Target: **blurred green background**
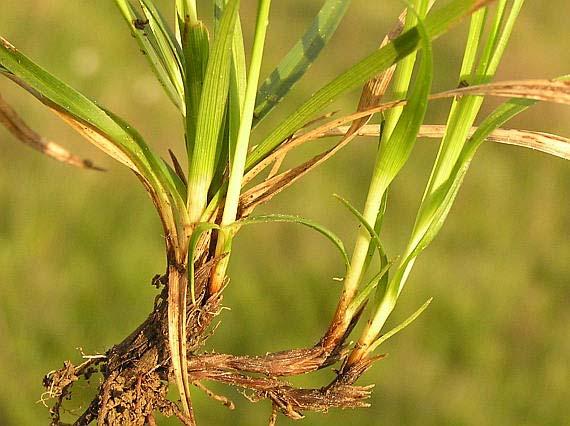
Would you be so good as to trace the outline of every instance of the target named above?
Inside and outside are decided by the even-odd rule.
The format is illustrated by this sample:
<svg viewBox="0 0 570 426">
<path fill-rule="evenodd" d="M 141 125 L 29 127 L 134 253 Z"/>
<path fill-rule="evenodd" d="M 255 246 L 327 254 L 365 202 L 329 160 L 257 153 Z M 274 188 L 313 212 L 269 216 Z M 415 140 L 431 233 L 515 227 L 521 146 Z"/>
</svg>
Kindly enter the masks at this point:
<svg viewBox="0 0 570 426">
<path fill-rule="evenodd" d="M 308 414 L 305 424 L 404 425 L 567 425 L 570 396 L 570 207 L 570 163 L 519 148 L 487 144 L 480 150 L 450 216 L 439 237 L 419 260 L 392 320 L 404 319 L 431 295 L 435 300 L 418 322 L 383 347 L 391 356 L 377 364 L 361 380 L 361 384 L 376 383 L 371 408 L 355 411 L 334 411 L 327 415 Z M 38 402 L 42 376 L 68 359 L 80 361 L 79 346 L 87 353 L 101 352 L 118 342 L 148 315 L 156 292 L 149 280 L 164 269 L 161 229 L 150 202 L 134 176 L 87 144 L 36 101 L 6 80 L 0 82 L 0 92 L 36 130 L 109 169 L 107 173 L 80 171 L 45 158 L 18 143 L 1 127 L 0 133 L 0 425 L 47 425 L 49 412 Z M 2 0 L 0 6 L 0 33 L 50 71 L 128 119 L 164 155 L 168 146 L 181 153 L 181 124 L 127 30 L 112 1 Z M 231 286 L 227 289 L 222 323 L 207 347 L 241 355 L 312 345 L 320 336 L 332 314 L 340 287 L 331 278 L 343 272 L 337 255 L 323 238 L 295 225 L 262 225 L 243 230 L 231 261 Z M 299 214 L 318 220 L 340 234 L 351 248 L 357 223 L 330 195 L 337 192 L 362 207 L 374 153 L 374 141 L 362 139 L 354 142 L 329 163 L 274 200 L 263 210 Z M 499 73 L 499 79 L 551 77 L 570 72 L 570 37 L 567 0 L 527 2 Z M 402 3 L 355 0 L 335 38 L 289 100 L 272 115 L 273 126 L 320 85 L 375 48 L 396 17 Z M 422 140 L 392 190 L 384 238 L 392 256 L 403 249 L 436 151 L 436 143 Z M 274 1 L 265 69 L 268 73 L 301 33 L 322 1 Z M 233 413 L 199 394 L 195 395 L 199 424 L 264 425 L 269 415 L 269 403 L 249 404 L 236 391 L 213 385 L 238 403 Z M 454 87 L 465 34 L 465 24 L 437 42 L 435 90 Z M 544 104 L 517 118 L 510 126 L 570 135 L 569 108 Z M 428 122 L 441 123 L 449 104 L 438 103 L 430 110 Z M 321 386 L 330 374 L 325 372 L 294 381 L 304 385 Z M 244 29 L 250 29 L 256 1 L 243 1 Z M 350 111 L 358 100 L 356 91 L 333 107 Z M 81 383 L 76 390 L 86 397 L 96 389 Z M 84 401 L 75 400 L 67 408 L 79 411 Z M 171 15 L 172 2 L 159 1 Z"/>
</svg>

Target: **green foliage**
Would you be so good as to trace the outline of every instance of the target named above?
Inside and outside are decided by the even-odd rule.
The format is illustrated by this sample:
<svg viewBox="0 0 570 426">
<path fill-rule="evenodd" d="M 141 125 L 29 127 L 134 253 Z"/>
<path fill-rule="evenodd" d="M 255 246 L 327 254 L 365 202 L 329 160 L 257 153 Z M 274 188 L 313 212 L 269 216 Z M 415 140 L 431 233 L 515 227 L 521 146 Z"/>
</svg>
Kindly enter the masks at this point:
<svg viewBox="0 0 570 426">
<path fill-rule="evenodd" d="M 253 224 L 279 222 L 294 223 L 300 224 L 310 228 L 320 233 L 332 242 L 341 254 L 346 265 L 348 266 L 349 262 L 348 256 L 344 247 L 342 240 L 332 232 L 323 226 L 309 219 L 297 216 L 278 214 L 273 214 L 269 215 L 265 215 L 251 216 L 246 219 L 242 219 L 235 222 L 231 227 L 234 233 L 243 226 Z"/>
<path fill-rule="evenodd" d="M 413 87 L 408 93 L 409 101 L 400 113 L 388 118 L 388 126 L 393 126 L 393 130 L 386 133 L 386 140 L 380 146 L 376 161 L 366 204 L 366 214 L 376 218 L 383 198 L 389 186 L 407 161 L 415 144 L 419 130 L 427 110 L 428 101 L 433 75 L 433 68 L 432 49 L 430 39 L 422 18 L 415 10 L 410 8 L 414 13 L 407 18 L 416 20 L 422 44 L 422 55 L 416 79 Z M 389 282 L 374 314 L 369 327 L 363 334 L 360 342 L 364 341 L 363 350 L 368 350 L 367 346 L 371 343 L 380 332 L 387 317 L 395 305 L 401 289 L 400 283 L 393 278 Z M 400 76 L 411 78 L 413 62 L 402 64 L 406 68 Z M 358 259 L 357 253 L 367 251 L 367 244 L 362 244 L 356 247 L 353 259 Z M 418 1 L 415 6 L 421 11 L 425 13 L 428 5 L 428 1 Z M 363 267 L 355 262 L 354 268 Z M 362 272 L 358 271 L 356 276 L 360 276 Z M 396 278 L 400 271 L 398 270 L 396 274 Z M 390 124 L 395 120 L 395 125 Z"/>
<path fill-rule="evenodd" d="M 279 65 L 272 71 L 259 89 L 256 104 L 254 116 L 255 118 L 254 125 L 262 121 L 271 110 L 289 93 L 296 83 L 300 80 L 311 65 L 318 57 L 321 52 L 333 35 L 344 16 L 352 0 L 327 0 L 318 13 L 305 33 L 281 61 Z"/>
<path fill-rule="evenodd" d="M 248 169 L 254 166 L 286 138 L 305 125 L 314 116 L 334 100 L 351 89 L 363 84 L 371 78 L 388 68 L 419 48 L 421 39 L 419 32 L 416 28 L 412 28 L 388 45 L 376 51 L 356 64 L 319 90 L 273 131 L 263 141 L 249 156 L 247 165 Z M 476 2 L 471 0 L 455 0 L 425 19 L 426 32 L 431 40 L 440 36 L 467 14 Z"/>
<path fill-rule="evenodd" d="M 186 147 L 188 158 L 191 158 L 194 150 L 196 137 L 196 130 L 200 108 L 200 104 L 209 56 L 209 38 L 208 31 L 202 21 L 190 26 L 189 24 L 183 36 L 184 38 L 182 42 L 184 51 L 185 87 L 185 102 L 186 112 L 185 131 Z"/>
<path fill-rule="evenodd" d="M 0 60 L 8 75 L 13 76 L 16 81 L 42 102 L 59 113 L 66 120 L 79 131 L 85 134 L 89 140 L 113 158 L 126 165 L 143 178 L 158 196 L 166 190 L 176 201 L 180 198 L 170 175 L 165 173 L 163 164 L 138 134 L 127 124 L 114 115 L 110 114 L 83 95 L 41 68 L 19 52 L 4 39 L 0 39 Z"/>
<path fill-rule="evenodd" d="M 432 43 L 467 16 L 473 13 L 459 78 L 471 85 L 488 83 L 494 77 L 524 2 L 520 0 L 498 0 L 495 8 L 486 8 L 490 1 L 453 0 L 431 12 L 429 0 L 417 0 L 410 5 L 403 34 L 355 64 L 316 91 L 251 149 L 252 130 L 294 87 L 330 40 L 347 11 L 350 1 L 327 0 L 304 34 L 258 89 L 270 1 L 260 0 L 248 73 L 241 25 L 239 0 L 214 0 L 213 41 L 192 0 L 176 0 L 176 24 L 173 30 L 152 0 L 139 0 L 137 8 L 128 0 L 115 1 L 167 96 L 178 109 L 184 126 L 188 184 L 179 164 L 172 169 L 128 123 L 35 64 L 6 41 L 0 38 L 0 74 L 13 80 L 54 111 L 100 149 L 138 174 L 160 215 L 170 261 L 186 268 L 192 301 L 196 303 L 194 268 L 199 243 L 207 233 L 216 233 L 218 246 L 212 256 L 221 258 L 214 275 L 224 280 L 235 234 L 245 225 L 273 222 L 299 223 L 316 231 L 330 240 L 341 254 L 347 271 L 339 305 L 347 308 L 339 322 L 348 324 L 366 304 L 372 307 L 371 316 L 347 362 L 370 355 L 374 349 L 415 320 L 428 307 L 431 299 L 405 321 L 388 332 L 382 332 L 418 256 L 440 232 L 479 146 L 499 127 L 537 102 L 529 99 L 509 100 L 483 119 L 470 136 L 485 96 L 467 95 L 453 99 L 440 149 L 425 190 L 408 243 L 397 263 L 389 262 L 380 234 L 388 202 L 387 192 L 410 159 L 427 112 L 434 71 Z M 337 196 L 361 225 L 352 257 L 347 254 L 343 241 L 325 226 L 297 215 L 267 214 L 252 216 L 239 210 L 244 198 L 244 175 L 269 156 L 287 145 L 296 134 L 340 97 L 393 66 L 397 65 L 392 85 L 393 95 L 408 102 L 387 112 L 363 214 L 345 199 Z M 264 182 L 267 200 L 301 175 L 333 151 L 325 151 L 308 162 L 277 175 L 281 160 Z M 174 297 L 185 309 L 169 310 L 170 344 L 186 335 L 185 286 Z M 189 388 L 187 368 L 182 361 L 174 367 L 177 384 Z M 379 256 L 379 267 L 365 280 L 375 250 Z M 172 358 L 175 364 L 185 352 L 185 345 L 178 343 Z"/>
<path fill-rule="evenodd" d="M 188 145 L 193 146 L 192 161 L 189 165 L 188 186 L 188 202 L 191 220 L 197 221 L 200 217 L 207 204 L 207 195 L 215 170 L 221 150 L 219 139 L 223 124 L 230 79 L 231 49 L 240 0 L 231 0 L 226 7 L 220 25 L 220 29 L 213 43 L 211 52 L 206 69 L 196 126 L 196 135 L 194 143 Z"/>
<path fill-rule="evenodd" d="M 143 12 L 143 16 L 133 7 L 129 0 L 114 0 L 120 10 L 139 46 L 149 62 L 155 74 L 173 103 L 185 114 L 184 99 L 183 65 L 181 48 L 153 2 L 148 0 L 139 0 Z"/>
<path fill-rule="evenodd" d="M 336 194 L 333 194 L 357 219 L 365 228 L 369 234 L 371 239 L 371 247 L 377 251 L 383 265 L 387 264 L 386 252 L 381 241 L 379 236 L 377 232 L 373 227 L 359 211 L 347 200 Z"/>
</svg>

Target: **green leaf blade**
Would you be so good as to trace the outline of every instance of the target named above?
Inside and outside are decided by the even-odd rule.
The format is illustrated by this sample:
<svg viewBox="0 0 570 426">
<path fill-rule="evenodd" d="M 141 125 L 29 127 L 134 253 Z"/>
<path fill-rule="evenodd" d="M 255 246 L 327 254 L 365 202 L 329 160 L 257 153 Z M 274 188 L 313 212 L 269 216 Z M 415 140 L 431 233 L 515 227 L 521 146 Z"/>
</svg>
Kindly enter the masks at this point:
<svg viewBox="0 0 570 426">
<path fill-rule="evenodd" d="M 154 153 L 134 128 L 112 113 L 99 106 L 84 95 L 63 82 L 43 69 L 17 50 L 4 39 L 0 37 L 0 65 L 11 73 L 16 81 L 43 103 L 55 111 L 74 128 L 84 134 L 88 140 L 116 160 L 126 165 L 145 179 L 148 184 L 158 194 L 165 192 L 179 205 L 185 205 L 180 195 L 176 183 L 172 180 L 163 163 Z"/>
<path fill-rule="evenodd" d="M 183 44 L 185 75 L 186 134 L 185 136 L 188 156 L 189 160 L 193 154 L 200 105 L 206 71 L 209 55 L 209 37 L 207 29 L 203 23 L 200 21 L 195 24 L 187 26 L 184 35 Z"/>
<path fill-rule="evenodd" d="M 402 112 L 394 129 L 389 138 L 380 149 L 380 154 L 375 167 L 378 172 L 378 180 L 375 182 L 378 194 L 383 194 L 407 161 L 416 142 L 417 136 L 427 110 L 429 94 L 433 77 L 433 63 L 431 43 L 427 32 L 421 20 L 418 20 L 418 29 L 421 37 L 422 55 L 416 79 L 413 87 L 409 93 L 409 100 Z"/>
<path fill-rule="evenodd" d="M 229 86 L 232 42 L 239 6 L 239 0 L 231 0 L 225 8 L 218 35 L 213 44 L 206 70 L 196 127 L 196 135 L 188 177 L 188 203 L 191 221 L 197 222 L 206 207 L 208 190 L 213 177 L 220 149 L 218 142 L 226 110 L 226 101 L 228 97 Z"/>
<path fill-rule="evenodd" d="M 134 164 L 143 169 L 148 168 L 148 162 L 145 155 L 145 147 L 132 140 L 123 130 L 106 112 L 85 96 L 47 72 L 17 50 L 4 39 L 0 37 L 0 64 L 21 81 L 28 86 L 30 92 L 41 101 L 51 107 L 78 120 L 86 125 L 99 130 L 115 142 L 120 151 L 128 157 Z"/>
<path fill-rule="evenodd" d="M 384 282 L 386 277 L 388 276 L 388 272 L 394 261 L 390 261 L 385 263 L 379 272 L 372 278 L 369 281 L 355 297 L 350 304 L 348 308 L 348 311 L 355 314 L 369 298 L 372 293 L 376 288 L 380 289 Z"/>
<path fill-rule="evenodd" d="M 254 224 L 279 222 L 300 224 L 310 228 L 318 232 L 332 242 L 342 256 L 346 266 L 349 264 L 349 259 L 342 240 L 331 231 L 316 222 L 299 216 L 279 214 L 269 214 L 267 215 L 262 215 L 252 216 L 235 222 L 227 227 L 235 230 L 240 228 L 241 226 Z"/>
<path fill-rule="evenodd" d="M 243 36 L 239 17 L 238 17 L 234 34 L 234 38 L 232 48 L 232 63 L 230 79 L 230 87 L 228 117 L 229 161 L 230 167 L 232 167 L 241 119 L 243 111 L 247 81 L 246 63 Z"/>
<path fill-rule="evenodd" d="M 242 115 L 247 81 L 247 77 L 245 53 L 243 35 L 239 13 L 236 21 L 232 46 L 232 61 L 230 75 L 230 84 L 227 120 L 226 125 L 228 129 L 228 138 L 229 146 L 227 151 L 229 164 L 232 168 L 234 154 Z M 219 30 L 219 25 L 227 0 L 214 0 L 214 30 L 216 34 Z"/>
<path fill-rule="evenodd" d="M 170 80 L 175 87 L 181 100 L 184 95 L 184 75 L 183 54 L 182 49 L 164 18 L 151 0 L 138 0 L 145 16 L 148 21 L 148 25 L 156 41 L 159 55 L 162 60 L 163 65 L 169 76 Z"/>
<path fill-rule="evenodd" d="M 407 251 L 409 258 L 415 258 L 431 243 L 440 230 L 451 208 L 472 160 L 477 150 L 483 142 L 492 132 L 537 102 L 532 100 L 520 100 L 516 99 L 502 104 L 484 120 L 466 144 L 446 182 L 424 200 L 423 208 L 419 217 L 417 229 L 422 231 L 415 233 L 411 246 Z"/>
<path fill-rule="evenodd" d="M 154 73 L 170 99 L 179 110 L 184 114 L 184 97 L 182 83 L 182 75 L 177 71 L 180 71 L 176 64 L 176 59 L 166 52 L 161 49 L 161 43 L 156 37 L 153 31 L 149 31 L 145 28 L 150 24 L 150 18 L 148 23 L 133 7 L 129 0 L 114 0 L 137 42 L 141 50 L 149 62 Z M 167 42 L 163 39 L 165 49 L 168 49 Z M 156 22 L 152 25 L 158 25 Z"/>
<path fill-rule="evenodd" d="M 372 352 L 380 345 L 407 327 L 417 319 L 427 308 L 432 302 L 433 298 L 430 298 L 416 311 L 409 317 L 401 323 L 380 337 L 369 347 L 368 352 Z"/>
<path fill-rule="evenodd" d="M 426 111 L 433 73 L 433 63 L 430 36 L 420 16 L 410 6 L 409 10 L 413 11 L 417 18 L 417 28 L 422 48 L 422 54 L 417 74 L 413 86 L 408 95 L 409 101 L 402 111 L 392 133 L 380 148 L 374 169 L 374 174 L 367 202 L 373 204 L 375 214 L 382 198 L 391 183 L 408 159 L 413 148 Z M 395 305 L 403 286 L 404 280 L 403 264 L 401 262 L 393 277 L 389 282 L 372 318 L 359 342 L 363 351 L 376 339 Z M 420 0 L 418 4 L 418 9 L 423 10 L 427 3 Z M 365 251 L 369 248 L 364 246 Z"/>
<path fill-rule="evenodd" d="M 351 0 L 327 0 L 322 7 L 305 33 L 270 74 L 259 89 L 254 115 L 254 126 L 262 120 L 283 98 L 303 76 L 330 40 L 344 16 L 350 4 Z"/>
<path fill-rule="evenodd" d="M 357 219 L 366 229 L 369 234 L 371 238 L 371 247 L 376 249 L 381 260 L 384 265 L 387 263 L 386 253 L 382 243 L 375 229 L 353 205 L 349 201 L 337 194 L 332 195 L 343 204 Z"/>
<path fill-rule="evenodd" d="M 266 156 L 285 139 L 299 129 L 313 116 L 342 94 L 362 84 L 419 48 L 422 41 L 417 27 L 409 30 L 387 45 L 368 56 L 319 90 L 307 101 L 297 109 L 296 113 L 292 115 L 266 137 L 250 155 L 247 164 L 248 171 Z M 431 40 L 438 38 L 466 15 L 483 6 L 492 0 L 455 0 L 427 16 L 424 25 Z"/>
</svg>

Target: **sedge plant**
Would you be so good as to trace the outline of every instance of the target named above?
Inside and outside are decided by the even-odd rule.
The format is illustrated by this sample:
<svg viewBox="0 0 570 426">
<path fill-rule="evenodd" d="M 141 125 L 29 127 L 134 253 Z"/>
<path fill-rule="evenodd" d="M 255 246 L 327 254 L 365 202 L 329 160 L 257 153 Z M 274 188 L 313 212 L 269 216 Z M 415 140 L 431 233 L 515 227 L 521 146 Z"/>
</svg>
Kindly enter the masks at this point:
<svg viewBox="0 0 570 426">
<path fill-rule="evenodd" d="M 46 398 L 53 398 L 52 422 L 59 425 L 63 401 L 72 396 L 72 386 L 81 375 L 96 368 L 104 376 L 95 398 L 74 424 L 154 424 L 155 412 L 177 417 L 183 424 L 196 424 L 189 388 L 211 380 L 253 392 L 256 398 L 271 400 L 273 425 L 279 413 L 296 420 L 304 417 L 302 412 L 365 406 L 371 389 L 354 383 L 380 356 L 377 348 L 412 322 L 429 306 L 429 300 L 400 325 L 388 331 L 384 325 L 395 307 L 416 259 L 440 231 L 478 147 L 486 140 L 529 147 L 566 159 L 570 158 L 570 141 L 559 135 L 501 128 L 508 120 L 540 101 L 570 105 L 570 84 L 564 76 L 556 79 L 492 82 L 524 0 L 452 0 L 441 5 L 432 0 L 411 0 L 377 49 L 323 86 L 261 138 L 255 131 L 299 81 L 333 35 L 350 5 L 350 0 L 326 0 L 307 31 L 263 82 L 260 78 L 272 1 L 258 0 L 251 50 L 246 61 L 239 0 L 211 0 L 214 19 L 210 29 L 202 20 L 195 0 L 176 0 L 174 26 L 170 25 L 154 0 L 115 0 L 117 7 L 169 99 L 177 109 L 184 132 L 185 161 L 181 161 L 171 152 L 170 162 L 160 157 L 132 126 L 37 65 L 5 39 L 0 37 L 0 74 L 22 87 L 98 148 L 131 170 L 148 193 L 161 221 L 165 243 L 166 270 L 154 282 L 163 288 L 148 319 L 132 334 L 103 355 L 46 375 Z M 272 222 L 297 223 L 319 232 L 335 246 L 346 269 L 336 309 L 319 341 L 311 348 L 286 350 L 261 356 L 239 356 L 211 353 L 203 349 L 213 319 L 219 314 L 234 240 L 244 226 Z M 339 206 L 349 209 L 358 225 L 354 249 L 348 254 L 341 239 L 327 228 L 305 217 L 277 214 L 254 215 L 256 209 L 326 161 L 357 137 L 375 137 L 379 142 L 363 212 L 338 194 Z M 421 136 L 442 139 L 405 250 L 390 258 L 382 242 L 382 227 L 392 182 L 400 173 Z M 460 72 L 448 91 L 432 94 L 433 43 L 453 27 L 468 19 L 470 23 Z M 98 168 L 34 132 L 1 97 L 0 121 L 21 141 L 56 159 L 82 168 Z M 338 369 L 333 381 L 320 389 L 298 389 L 279 379 L 334 366 Z M 289 152 L 315 139 L 338 137 L 333 145 L 321 153 L 283 170 L 282 163 Z M 330 119 L 329 104 L 358 87 L 363 89 L 356 113 Z M 452 100 L 445 126 L 424 124 L 427 107 L 439 98 Z M 481 106 L 487 97 L 507 98 L 490 113 L 481 118 Z M 169 383 L 175 384 L 180 401 L 167 399 Z M 358 336 L 350 333 L 365 316 L 365 324 Z M 382 101 L 389 88 L 393 100 Z M 375 116 L 380 117 L 380 124 L 368 124 Z"/>
</svg>

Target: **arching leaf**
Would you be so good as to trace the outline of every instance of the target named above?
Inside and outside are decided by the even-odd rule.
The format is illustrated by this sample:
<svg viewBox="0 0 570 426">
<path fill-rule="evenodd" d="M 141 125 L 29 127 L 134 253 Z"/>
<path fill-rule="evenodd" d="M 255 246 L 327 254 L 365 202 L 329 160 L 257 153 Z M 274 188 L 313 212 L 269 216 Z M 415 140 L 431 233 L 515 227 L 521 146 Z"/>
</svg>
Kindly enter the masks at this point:
<svg viewBox="0 0 570 426">
<path fill-rule="evenodd" d="M 234 233 L 242 226 L 254 224 L 280 222 L 301 224 L 310 228 L 320 233 L 332 242 L 341 254 L 346 266 L 350 263 L 342 240 L 331 231 L 319 224 L 311 220 L 299 216 L 279 214 L 270 214 L 268 215 L 264 215 L 252 216 L 235 222 L 231 225 L 229 225 L 230 228 L 234 228 Z"/>
</svg>

